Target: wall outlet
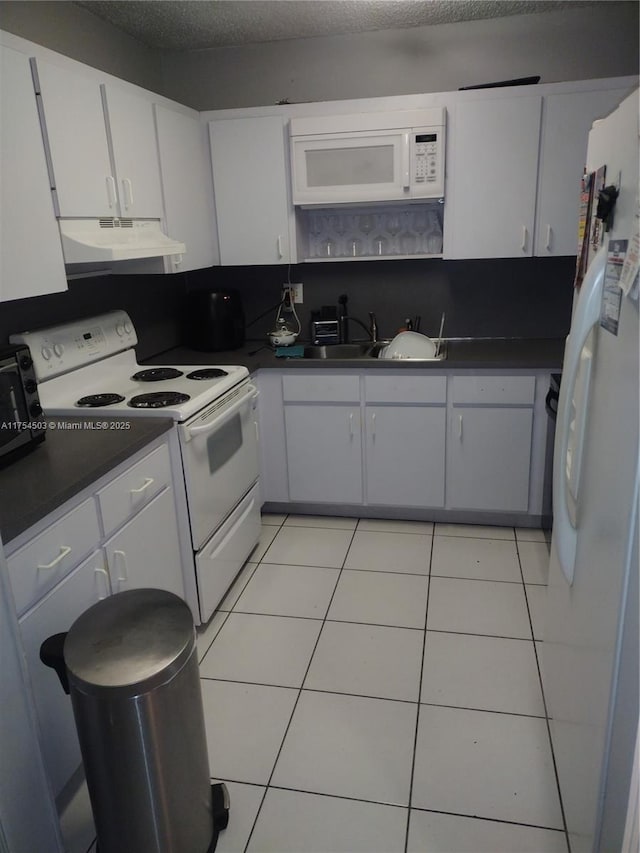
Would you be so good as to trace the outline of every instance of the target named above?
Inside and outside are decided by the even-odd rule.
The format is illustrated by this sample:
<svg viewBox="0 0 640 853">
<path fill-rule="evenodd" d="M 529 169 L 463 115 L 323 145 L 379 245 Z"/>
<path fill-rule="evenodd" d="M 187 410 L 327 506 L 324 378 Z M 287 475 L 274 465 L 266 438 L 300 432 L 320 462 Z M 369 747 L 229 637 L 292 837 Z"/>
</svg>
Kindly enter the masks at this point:
<svg viewBox="0 0 640 853">
<path fill-rule="evenodd" d="M 299 283 L 284 284 L 282 287 L 282 299 L 285 300 L 284 306 L 285 310 L 289 309 L 289 306 L 287 298 L 289 291 L 290 291 L 294 303 L 299 304 L 303 304 L 303 283 L 299 282 Z"/>
</svg>

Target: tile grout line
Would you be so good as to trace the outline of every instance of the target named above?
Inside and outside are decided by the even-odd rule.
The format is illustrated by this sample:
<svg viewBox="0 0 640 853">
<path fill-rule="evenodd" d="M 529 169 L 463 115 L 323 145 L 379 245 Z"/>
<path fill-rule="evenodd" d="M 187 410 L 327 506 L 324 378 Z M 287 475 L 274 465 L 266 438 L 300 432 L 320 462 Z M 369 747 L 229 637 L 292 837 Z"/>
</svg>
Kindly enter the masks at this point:
<svg viewBox="0 0 640 853">
<path fill-rule="evenodd" d="M 541 668 L 537 648 L 527 593 L 526 586 L 518 542 L 516 540 L 516 550 L 521 574 L 526 606 L 530 624 L 534 652 L 542 696 L 544 711 L 544 715 L 556 783 L 564 832 L 568 853 L 571 853 L 571 847 L 567 825 L 565 812 L 556 761 L 554 748 L 543 681 Z"/>
<path fill-rule="evenodd" d="M 341 568 L 325 613 L 325 615 L 306 669 L 294 704 L 268 779 L 265 790 L 255 817 L 244 848 L 244 853 L 247 853 L 248 849 L 268 791 L 293 719 L 303 691 L 303 686 L 307 676 L 321 636 L 326 622 L 326 618 L 332 603 L 352 543 L 357 529 L 358 524 L 356 523 L 343 559 Z"/>
<path fill-rule="evenodd" d="M 434 534 L 431 538 L 431 547 L 429 557 L 429 563 L 427 599 L 425 610 L 422 656 L 418 686 L 418 694 L 412 758 L 408 801 L 407 808 L 404 853 L 408 853 L 409 835 L 410 831 L 412 800 L 418 737 L 420 718 L 420 705 L 426 646 L 429 605 L 429 601 L 431 592 L 431 573 L 433 557 L 435 534 L 435 524 L 434 526 Z"/>
<path fill-rule="evenodd" d="M 233 607 L 230 611 L 227 611 L 224 619 L 223 619 L 219 629 L 216 632 L 205 652 L 199 662 L 199 666 L 204 659 L 206 655 L 210 650 L 213 643 L 219 634 L 222 628 L 226 622 L 233 611 Z M 249 842 L 256 821 L 262 806 L 266 793 L 267 788 L 266 787 L 253 823 L 251 831 L 247 840 L 247 844 L 245 846 L 245 850 Z M 260 559 L 256 564 L 254 569 L 246 583 L 244 585 L 240 593 L 241 596 L 244 590 L 262 562 L 262 558 L 266 553 L 268 549 L 269 545 Z M 283 521 L 278 525 L 269 525 L 273 527 L 277 527 L 276 533 L 271 541 L 272 542 L 278 534 L 283 527 L 285 522 L 288 516 L 286 513 Z M 201 674 L 200 676 L 200 681 L 206 680 Z M 235 604 L 239 600 L 240 596 L 237 597 Z M 245 562 L 251 562 L 249 559 Z M 215 611 L 218 612 L 225 612 L 223 611 Z M 241 571 L 243 571 L 244 565 Z"/>
</svg>

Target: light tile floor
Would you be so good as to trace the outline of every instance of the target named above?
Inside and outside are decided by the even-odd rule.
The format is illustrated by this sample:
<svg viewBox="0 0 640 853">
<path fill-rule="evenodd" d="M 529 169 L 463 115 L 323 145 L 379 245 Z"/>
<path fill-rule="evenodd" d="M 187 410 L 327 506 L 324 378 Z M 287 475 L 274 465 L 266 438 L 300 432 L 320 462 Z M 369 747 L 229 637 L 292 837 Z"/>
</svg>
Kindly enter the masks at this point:
<svg viewBox="0 0 640 853">
<path fill-rule="evenodd" d="M 567 848 L 534 640 L 540 640 L 548 555 L 543 531 L 445 524 L 276 515 L 264 516 L 264 537 L 211 621 L 198 635 L 211 772 L 228 783 L 231 799 L 230 825 L 217 842 L 220 853 L 564 853 Z"/>
<path fill-rule="evenodd" d="M 230 823 L 217 842 L 221 853 L 568 853 L 538 665 L 536 642 L 541 640 L 548 552 L 543 531 L 461 525 L 277 515 L 264 515 L 262 539 L 209 623 L 197 632 L 211 774 L 228 785 L 231 800 Z"/>
</svg>

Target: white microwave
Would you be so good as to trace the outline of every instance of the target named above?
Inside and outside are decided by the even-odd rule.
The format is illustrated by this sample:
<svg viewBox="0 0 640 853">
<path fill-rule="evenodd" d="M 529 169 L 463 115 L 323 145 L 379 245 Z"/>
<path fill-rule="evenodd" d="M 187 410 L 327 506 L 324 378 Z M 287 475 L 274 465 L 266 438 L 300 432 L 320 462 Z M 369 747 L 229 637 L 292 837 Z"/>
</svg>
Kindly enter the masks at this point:
<svg viewBox="0 0 640 853">
<path fill-rule="evenodd" d="M 290 128 L 293 203 L 300 206 L 354 204 L 371 202 L 419 200 L 444 197 L 444 176 L 446 110 L 442 107 L 418 110 L 333 116 L 317 116 L 291 119 Z"/>
</svg>

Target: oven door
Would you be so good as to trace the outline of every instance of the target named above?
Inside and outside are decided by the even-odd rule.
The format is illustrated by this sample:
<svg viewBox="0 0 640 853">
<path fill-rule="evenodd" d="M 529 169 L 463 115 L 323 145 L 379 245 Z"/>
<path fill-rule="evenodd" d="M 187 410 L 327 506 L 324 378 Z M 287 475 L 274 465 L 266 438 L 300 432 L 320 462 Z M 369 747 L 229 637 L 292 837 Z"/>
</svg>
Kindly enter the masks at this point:
<svg viewBox="0 0 640 853">
<path fill-rule="evenodd" d="M 230 392 L 180 427 L 180 435 L 193 549 L 198 551 L 225 519 L 258 479 L 259 470 L 257 430 L 257 388 L 248 381 Z"/>
</svg>

